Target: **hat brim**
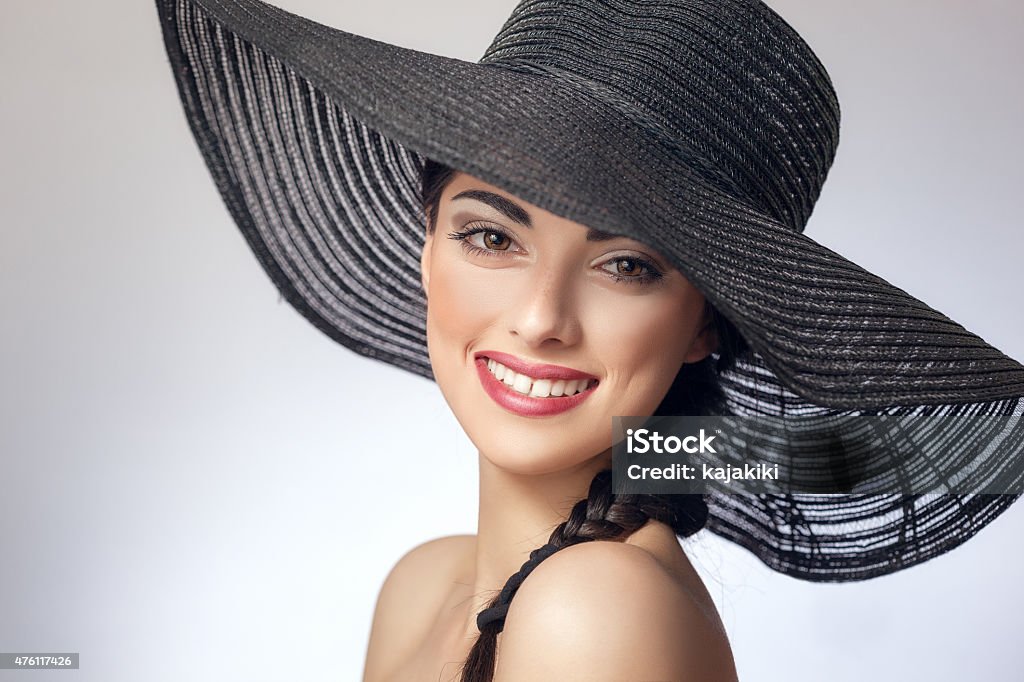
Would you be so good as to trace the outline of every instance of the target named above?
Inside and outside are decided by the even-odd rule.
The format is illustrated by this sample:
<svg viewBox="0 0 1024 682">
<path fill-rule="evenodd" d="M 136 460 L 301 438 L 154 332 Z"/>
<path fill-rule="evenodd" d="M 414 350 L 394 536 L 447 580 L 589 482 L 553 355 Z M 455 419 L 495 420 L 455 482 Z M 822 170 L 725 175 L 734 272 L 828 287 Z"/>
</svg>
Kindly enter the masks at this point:
<svg viewBox="0 0 1024 682">
<path fill-rule="evenodd" d="M 606 232 L 624 234 L 656 247 L 735 324 L 754 351 L 721 379 L 736 413 L 846 413 L 924 407 L 946 414 L 1020 415 L 1024 393 L 1024 367 L 924 303 L 807 237 L 738 201 L 691 170 L 685 152 L 593 95 L 550 75 L 462 61 L 405 49 L 321 25 L 255 0 L 157 0 L 165 42 L 190 126 L 227 206 L 261 264 L 288 302 L 328 336 L 359 353 L 431 378 L 425 335 L 425 307 L 418 273 L 424 221 L 419 201 L 419 167 L 426 156 L 479 177 L 549 211 Z M 852 496 L 841 503 L 811 495 L 726 496 L 713 500 L 710 529 L 750 549 L 774 569 L 812 580 L 858 580 L 923 561 L 963 542 L 1013 502 L 1017 495 L 919 498 Z M 881 528 L 864 520 L 884 516 L 895 520 Z"/>
</svg>

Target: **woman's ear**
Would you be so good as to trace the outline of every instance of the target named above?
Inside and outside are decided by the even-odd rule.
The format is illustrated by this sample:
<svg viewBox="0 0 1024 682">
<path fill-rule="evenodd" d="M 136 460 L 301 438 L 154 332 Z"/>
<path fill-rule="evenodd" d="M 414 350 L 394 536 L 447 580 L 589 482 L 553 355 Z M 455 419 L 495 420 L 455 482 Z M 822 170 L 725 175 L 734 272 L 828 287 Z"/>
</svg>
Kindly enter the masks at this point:
<svg viewBox="0 0 1024 682">
<path fill-rule="evenodd" d="M 428 296 L 430 268 L 433 237 L 433 231 L 427 231 L 424 244 L 422 249 L 420 262 L 421 266 L 421 281 L 425 297 Z"/>
<path fill-rule="evenodd" d="M 705 302 L 704 310 L 699 330 L 693 341 L 683 363 L 695 363 L 704 359 L 709 355 L 717 350 L 719 342 L 716 322 L 712 307 L 709 302 Z"/>
</svg>

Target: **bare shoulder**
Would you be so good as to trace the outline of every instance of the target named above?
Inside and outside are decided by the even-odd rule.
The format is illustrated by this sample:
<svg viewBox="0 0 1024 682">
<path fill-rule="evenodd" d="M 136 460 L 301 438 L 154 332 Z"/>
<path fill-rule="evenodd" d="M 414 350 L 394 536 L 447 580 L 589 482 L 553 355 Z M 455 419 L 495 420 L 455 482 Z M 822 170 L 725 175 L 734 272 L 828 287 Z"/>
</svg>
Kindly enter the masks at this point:
<svg viewBox="0 0 1024 682">
<path fill-rule="evenodd" d="M 476 535 L 455 535 L 430 540 L 414 547 L 398 560 L 389 573 L 380 590 L 376 604 L 368 647 L 364 675 L 365 680 L 378 679 L 384 675 L 386 666 L 397 658 L 407 655 L 423 637 L 431 625 L 431 618 L 447 595 L 446 589 L 459 577 L 467 559 L 475 549 Z"/>
<path fill-rule="evenodd" d="M 495 682 L 523 679 L 555 679 L 622 680 L 627 679 L 696 680 L 703 682 L 732 682 L 737 678 L 728 640 L 716 617 L 709 617 L 706 608 L 645 549 L 624 543 L 599 541 L 579 544 L 559 551 L 540 564 L 523 583 L 510 606 L 498 653 Z"/>
<path fill-rule="evenodd" d="M 378 608 L 383 600 L 391 601 L 396 600 L 402 603 L 404 610 L 413 604 L 431 600 L 432 595 L 423 589 L 423 581 L 432 577 L 442 579 L 452 577 L 472 552 L 476 541 L 476 535 L 454 535 L 434 539 L 420 544 L 411 549 L 395 563 L 384 582 L 378 601 Z"/>
</svg>

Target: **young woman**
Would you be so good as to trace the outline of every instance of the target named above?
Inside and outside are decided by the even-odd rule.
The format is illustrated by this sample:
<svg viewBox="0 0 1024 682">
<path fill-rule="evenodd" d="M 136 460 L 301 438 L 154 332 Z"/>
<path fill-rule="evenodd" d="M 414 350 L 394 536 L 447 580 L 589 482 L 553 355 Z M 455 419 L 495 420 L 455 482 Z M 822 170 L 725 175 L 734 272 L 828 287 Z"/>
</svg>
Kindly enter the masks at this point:
<svg viewBox="0 0 1024 682">
<path fill-rule="evenodd" d="M 680 0 L 665 3 L 528 0 L 520 4 L 478 65 L 435 57 L 335 31 L 253 0 L 159 0 L 166 43 L 192 129 L 236 222 L 283 295 L 315 325 L 351 349 L 434 379 L 480 455 L 479 533 L 422 545 L 396 565 L 381 592 L 366 664 L 365 679 L 734 679 L 728 643 L 709 597 L 676 541 L 705 527 L 748 548 L 775 570 L 815 581 L 855 580 L 889 573 L 955 548 L 1012 503 L 1017 495 L 816 497 L 797 494 L 733 496 L 615 495 L 610 480 L 611 416 L 655 414 L 1019 416 L 1024 392 L 1024 368 L 923 303 L 802 235 L 838 145 L 839 107 L 825 69 L 788 23 L 756 0 Z M 1021 459 L 1011 437 L 987 452 L 1012 469 Z M 979 452 L 965 448 L 944 465 L 968 471 Z"/>
<path fill-rule="evenodd" d="M 474 177 L 427 162 L 423 185 L 428 225 L 422 260 L 423 283 L 428 302 L 427 335 L 433 373 L 450 407 L 480 452 L 480 530 L 475 537 L 448 538 L 416 548 L 394 569 L 381 594 L 367 658 L 366 679 L 425 679 L 454 674 L 476 640 L 476 656 L 493 657 L 498 621 L 484 627 L 486 637 L 477 638 L 477 614 L 487 606 L 488 596 L 521 568 L 523 538 L 552 538 L 559 552 L 543 563 L 519 592 L 507 618 L 498 673 L 525 679 L 676 679 L 697 673 L 706 680 L 735 678 L 728 643 L 711 599 L 675 537 L 701 529 L 708 511 L 700 497 L 641 500 L 610 495 L 611 416 L 654 414 L 684 365 L 686 377 L 716 349 L 719 332 L 730 334 L 723 319 L 712 314 L 704 296 L 656 250 L 630 239 L 595 231 L 536 207 Z M 698 375 L 676 399 L 691 403 L 670 408 L 688 414 L 709 412 L 720 397 L 713 383 L 697 383 Z M 546 603 L 559 603 L 555 618 L 545 617 Z M 622 539 L 617 542 L 583 543 L 595 539 Z"/>
</svg>

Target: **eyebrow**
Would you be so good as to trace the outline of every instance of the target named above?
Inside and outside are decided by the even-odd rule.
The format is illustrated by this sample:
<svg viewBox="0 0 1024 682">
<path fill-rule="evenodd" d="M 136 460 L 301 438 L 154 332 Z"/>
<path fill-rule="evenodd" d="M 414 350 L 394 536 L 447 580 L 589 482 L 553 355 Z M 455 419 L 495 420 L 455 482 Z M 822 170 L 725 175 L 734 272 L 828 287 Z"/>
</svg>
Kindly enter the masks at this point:
<svg viewBox="0 0 1024 682">
<path fill-rule="evenodd" d="M 527 211 L 518 204 L 496 193 L 484 190 L 470 189 L 461 192 L 454 196 L 452 201 L 460 199 L 472 199 L 483 203 L 498 211 L 507 218 L 527 228 L 533 228 L 531 219 Z M 586 240 L 592 242 L 606 241 L 617 238 L 620 236 L 589 227 Z"/>
</svg>

